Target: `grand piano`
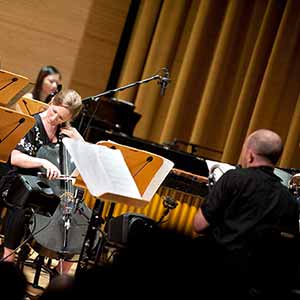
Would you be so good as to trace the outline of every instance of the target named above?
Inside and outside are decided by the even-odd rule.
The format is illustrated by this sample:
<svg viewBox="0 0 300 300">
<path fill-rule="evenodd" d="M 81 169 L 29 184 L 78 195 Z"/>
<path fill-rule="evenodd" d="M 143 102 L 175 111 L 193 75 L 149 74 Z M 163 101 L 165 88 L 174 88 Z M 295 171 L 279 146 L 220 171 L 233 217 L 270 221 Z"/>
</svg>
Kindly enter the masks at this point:
<svg viewBox="0 0 300 300">
<path fill-rule="evenodd" d="M 139 138 L 133 136 L 133 132 L 136 125 L 142 116 L 134 111 L 135 107 L 132 103 L 114 98 L 102 98 L 96 102 L 90 101 L 84 103 L 84 113 L 77 119 L 77 127 L 82 134 L 84 134 L 85 140 L 92 143 L 96 143 L 101 140 L 111 140 L 118 143 L 139 149 L 148 151 L 164 157 L 174 162 L 174 170 L 168 175 L 163 184 L 169 187 L 196 195 L 205 196 L 208 191 L 207 185 L 205 180 L 208 176 L 209 171 L 205 159 L 190 153 L 173 148 L 171 145 L 165 145 Z"/>
</svg>

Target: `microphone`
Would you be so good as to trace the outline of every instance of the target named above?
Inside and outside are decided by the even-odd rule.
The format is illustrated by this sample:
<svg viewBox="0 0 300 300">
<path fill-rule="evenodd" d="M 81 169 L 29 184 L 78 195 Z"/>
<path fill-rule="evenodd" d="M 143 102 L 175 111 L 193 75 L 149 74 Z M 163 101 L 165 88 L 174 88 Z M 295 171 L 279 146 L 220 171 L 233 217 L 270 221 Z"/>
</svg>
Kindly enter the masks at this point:
<svg viewBox="0 0 300 300">
<path fill-rule="evenodd" d="M 164 208 L 165 207 L 171 209 L 172 209 L 176 208 L 178 204 L 176 200 L 170 196 L 166 196 L 163 201 Z"/>
<path fill-rule="evenodd" d="M 59 93 L 62 89 L 62 84 L 58 84 L 57 86 L 56 93 Z"/>
<path fill-rule="evenodd" d="M 224 171 L 222 170 L 220 165 L 219 164 L 215 164 L 210 168 L 209 172 L 208 181 L 208 186 L 209 190 L 214 186 L 217 180 L 216 174 L 213 172 L 218 169 L 223 175 L 224 173 Z"/>
<path fill-rule="evenodd" d="M 19 79 L 15 77 L 11 79 L 9 83 L 6 84 L 0 88 L 0 91 L 12 84 L 18 80 Z"/>
<path fill-rule="evenodd" d="M 169 72 L 167 68 L 163 68 L 164 74 L 163 76 L 160 76 L 160 79 L 159 84 L 161 85 L 160 94 L 162 96 L 164 96 L 165 92 L 166 89 L 168 84 L 171 80 L 170 79 Z"/>
<path fill-rule="evenodd" d="M 154 157 L 151 156 L 147 157 L 146 161 L 149 162 L 150 162 L 154 159 L 152 158 Z"/>
<path fill-rule="evenodd" d="M 218 169 L 222 172 L 220 173 L 224 173 L 223 170 L 222 170 L 220 165 L 218 164 L 214 164 L 210 169 L 210 174 L 212 175 L 216 169 Z"/>
<path fill-rule="evenodd" d="M 47 96 L 47 97 L 45 101 L 47 103 L 49 103 L 55 95 L 59 93 L 60 92 L 62 88 L 62 84 L 58 84 L 56 90 Z"/>
<path fill-rule="evenodd" d="M 29 115 L 32 115 L 28 107 L 27 101 L 25 101 L 24 99 L 22 100 Z"/>
<path fill-rule="evenodd" d="M 165 208 L 165 209 L 159 220 L 158 220 L 156 224 L 158 225 L 162 223 L 163 223 L 163 219 L 169 214 L 170 210 L 174 209 L 176 208 L 178 204 L 176 200 L 173 197 L 169 196 L 165 196 L 163 200 L 163 205 Z"/>
<path fill-rule="evenodd" d="M 143 164 L 135 173 L 134 175 L 133 173 L 133 177 L 134 177 L 143 170 L 146 166 L 148 164 L 154 159 L 152 156 L 148 156 Z"/>
<path fill-rule="evenodd" d="M 208 179 L 208 186 L 209 192 L 215 184 L 216 183 L 216 179 L 214 174 L 213 172 L 209 174 Z"/>
</svg>

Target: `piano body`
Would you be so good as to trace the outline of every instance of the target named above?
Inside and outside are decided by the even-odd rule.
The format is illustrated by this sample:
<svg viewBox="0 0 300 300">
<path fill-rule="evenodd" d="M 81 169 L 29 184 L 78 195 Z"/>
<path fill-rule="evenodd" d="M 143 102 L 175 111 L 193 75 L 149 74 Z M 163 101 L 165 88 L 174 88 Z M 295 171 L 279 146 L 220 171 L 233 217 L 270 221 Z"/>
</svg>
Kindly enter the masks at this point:
<svg viewBox="0 0 300 300">
<path fill-rule="evenodd" d="M 141 116 L 140 114 L 134 111 L 135 106 L 131 103 L 123 100 L 119 100 L 115 98 L 101 97 L 98 101 L 94 101 L 90 98 L 86 100 L 83 100 L 83 107 L 82 112 L 79 116 L 74 123 L 75 127 L 79 127 L 79 131 L 81 132 L 83 128 L 92 127 L 121 132 L 127 135 L 131 136 L 135 127 Z"/>
<path fill-rule="evenodd" d="M 116 203 L 114 206 L 113 216 L 116 217 L 125 213 L 138 213 L 143 214 L 157 221 L 161 218 L 167 208 L 165 200 L 169 195 L 177 204 L 175 208 L 170 210 L 162 226 L 169 229 L 173 229 L 188 235 L 193 235 L 192 225 L 192 221 L 195 214 L 208 192 L 208 175 L 209 171 L 205 159 L 201 158 L 190 153 L 173 149 L 170 147 L 142 139 L 132 136 L 132 133 L 139 118 L 134 111 L 134 104 L 126 105 L 126 103 L 120 103 L 116 100 L 110 101 L 106 100 L 97 105 L 99 109 L 93 111 L 95 104 L 90 108 L 86 109 L 85 116 L 79 116 L 79 123 L 84 124 L 82 128 L 88 127 L 85 131 L 85 140 L 92 143 L 96 143 L 102 140 L 110 140 L 120 144 L 148 151 L 164 157 L 174 162 L 174 167 L 164 181 L 154 197 L 144 208 L 139 208 L 121 203 Z M 85 196 L 85 201 L 89 207 L 93 207 L 96 199 L 86 191 Z M 105 201 L 102 216 L 105 218 L 110 208 L 110 203 Z M 132 119 L 132 122 L 125 121 Z M 128 123 L 129 127 L 125 128 Z"/>
</svg>

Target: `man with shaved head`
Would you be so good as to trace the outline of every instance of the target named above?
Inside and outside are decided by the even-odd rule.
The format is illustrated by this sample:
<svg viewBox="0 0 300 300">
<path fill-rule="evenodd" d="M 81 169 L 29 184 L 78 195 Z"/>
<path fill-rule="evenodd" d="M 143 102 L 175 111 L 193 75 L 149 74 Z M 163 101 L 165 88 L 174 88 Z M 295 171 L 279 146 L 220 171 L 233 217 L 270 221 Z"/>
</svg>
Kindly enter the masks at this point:
<svg viewBox="0 0 300 300">
<path fill-rule="evenodd" d="M 279 159 L 282 152 L 283 148 L 282 142 L 280 136 L 274 132 L 266 129 L 261 129 L 254 132 L 247 137 L 244 143 L 242 151 L 241 158 L 242 167 L 268 166 L 274 168 Z"/>
<path fill-rule="evenodd" d="M 260 129 L 248 135 L 243 145 L 240 160 L 242 167 L 228 171 L 216 182 L 194 217 L 193 224 L 194 230 L 198 233 L 205 233 L 222 251 L 221 259 L 235 277 L 239 284 L 251 285 L 243 275 L 248 274 L 250 261 L 253 257 L 254 249 L 258 249 L 267 239 L 275 233 L 279 235 L 282 233 L 294 236 L 299 234 L 299 208 L 296 200 L 287 187 L 282 184 L 280 178 L 274 174 L 274 168 L 280 157 L 283 149 L 281 138 L 277 133 L 267 129 Z M 274 249 L 268 253 L 269 257 L 274 253 Z"/>
</svg>

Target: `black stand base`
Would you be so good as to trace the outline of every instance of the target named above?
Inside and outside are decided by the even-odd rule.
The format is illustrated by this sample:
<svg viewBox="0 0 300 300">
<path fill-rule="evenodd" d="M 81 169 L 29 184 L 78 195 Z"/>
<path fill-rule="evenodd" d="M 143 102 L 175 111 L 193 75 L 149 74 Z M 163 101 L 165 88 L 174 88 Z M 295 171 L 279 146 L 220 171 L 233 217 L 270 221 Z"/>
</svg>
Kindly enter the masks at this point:
<svg viewBox="0 0 300 300">
<path fill-rule="evenodd" d="M 45 261 L 45 257 L 41 255 L 39 255 L 33 260 L 35 261 L 29 261 L 28 258 L 29 250 L 28 252 L 29 246 L 25 245 L 24 249 L 21 249 L 18 258 L 17 263 L 19 267 L 23 272 L 24 270 L 24 266 L 26 266 L 30 267 L 35 270 L 33 282 L 31 284 L 33 288 L 44 290 L 44 288 L 43 287 L 39 285 L 39 282 L 42 270 L 48 273 L 49 275 L 49 279 L 53 278 L 56 274 L 56 272 L 55 271 L 51 269 L 51 259 L 49 258 L 46 264 Z"/>
<path fill-rule="evenodd" d="M 101 225 L 107 225 L 107 221 L 112 217 L 115 205 L 115 203 L 110 203 L 108 214 L 103 219 L 102 214 L 104 206 L 104 202 L 99 199 L 96 199 L 90 220 L 86 235 L 81 252 L 75 274 L 77 277 L 79 273 L 87 269 L 90 264 L 97 265 L 101 264 L 101 256 L 105 245 L 107 241 L 106 232 L 106 228 L 103 230 L 101 230 Z M 98 231 L 100 231 L 101 235 L 98 240 L 97 244 L 95 243 L 97 240 Z"/>
<path fill-rule="evenodd" d="M 103 218 L 101 216 L 104 207 L 104 203 L 98 199 L 96 199 L 88 227 L 86 236 L 84 240 L 78 263 L 75 274 L 76 277 L 81 272 L 88 269 L 89 261 L 91 259 L 93 247 L 94 244 L 96 239 L 98 229 L 104 222 Z M 104 237 L 100 237 L 101 241 Z"/>
</svg>

